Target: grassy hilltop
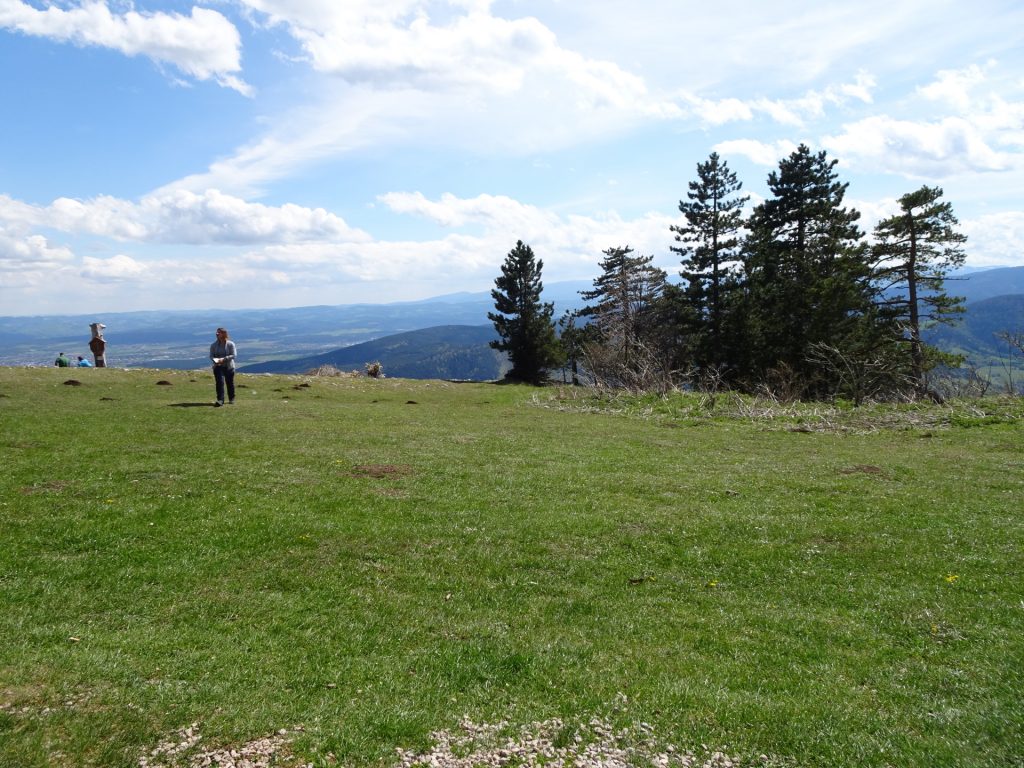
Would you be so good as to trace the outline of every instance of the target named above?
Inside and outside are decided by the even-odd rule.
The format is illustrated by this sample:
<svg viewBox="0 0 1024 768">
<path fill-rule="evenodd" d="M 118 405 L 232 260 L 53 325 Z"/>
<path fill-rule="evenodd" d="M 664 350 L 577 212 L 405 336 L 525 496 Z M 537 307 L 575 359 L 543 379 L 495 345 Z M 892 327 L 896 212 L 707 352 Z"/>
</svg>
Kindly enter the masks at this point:
<svg viewBox="0 0 1024 768">
<path fill-rule="evenodd" d="M 598 399 L 571 390 L 407 380 L 240 376 L 238 404 L 215 410 L 209 373 L 0 368 L 0 766 L 185 766 L 217 761 L 218 749 L 261 750 L 279 765 L 393 765 L 398 749 L 425 750 L 434 731 L 458 732 L 460 720 L 520 727 L 553 720 L 552 749 L 570 751 L 603 738 L 592 716 L 618 729 L 638 765 L 655 753 L 674 766 L 719 750 L 745 766 L 1008 766 L 1024 764 L 1024 404 L 1009 400 L 899 407 L 778 406 L 734 398 Z M 505 764 L 557 765 L 557 757 L 504 756 Z"/>
</svg>

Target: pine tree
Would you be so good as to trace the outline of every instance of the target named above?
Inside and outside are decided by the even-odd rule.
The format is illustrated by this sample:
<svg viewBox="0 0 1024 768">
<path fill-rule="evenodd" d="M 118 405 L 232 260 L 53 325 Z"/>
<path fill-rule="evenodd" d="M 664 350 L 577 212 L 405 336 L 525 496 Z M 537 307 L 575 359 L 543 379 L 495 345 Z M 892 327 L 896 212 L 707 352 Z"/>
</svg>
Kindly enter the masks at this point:
<svg viewBox="0 0 1024 768">
<path fill-rule="evenodd" d="M 905 333 L 908 344 L 911 372 L 918 394 L 926 394 L 929 349 L 922 339 L 922 329 L 931 323 L 953 324 L 963 310 L 962 297 L 951 297 L 944 291 L 944 281 L 950 269 L 963 265 L 965 254 L 962 247 L 967 237 L 956 231 L 958 221 L 949 202 L 940 202 L 943 192 L 942 188 L 923 186 L 919 190 L 905 195 L 898 200 L 902 212 L 880 222 L 875 226 L 874 267 L 872 277 L 880 293 L 879 305 L 899 322 Z"/>
<path fill-rule="evenodd" d="M 600 347 L 603 371 L 591 371 L 596 375 L 604 374 L 606 380 L 618 379 L 627 386 L 644 387 L 643 380 L 656 367 L 658 376 L 664 375 L 664 360 L 656 359 L 660 350 L 656 311 L 667 282 L 666 272 L 652 265 L 653 256 L 634 256 L 629 245 L 606 249 L 600 265 L 602 272 L 593 282 L 593 289 L 579 292 L 584 300 L 597 302 L 580 310 L 580 316 L 590 318 L 592 346 Z M 593 368 L 597 356 L 592 353 L 590 362 Z"/>
<path fill-rule="evenodd" d="M 679 208 L 686 220 L 686 225 L 672 225 L 670 229 L 681 246 L 670 246 L 671 250 L 683 257 L 680 275 L 685 281 L 681 289 L 668 291 L 676 333 L 691 336 L 686 344 L 692 351 L 693 361 L 700 371 L 722 367 L 731 357 L 727 331 L 730 324 L 727 317 L 731 298 L 738 287 L 737 265 L 740 259 L 738 234 L 743 225 L 742 210 L 749 198 L 737 196 L 743 185 L 716 152 L 712 153 L 707 161 L 697 165 L 697 180 L 689 182 L 688 202 L 679 201 Z"/>
<path fill-rule="evenodd" d="M 840 183 L 834 170 L 837 160 L 828 160 L 824 151 L 815 154 L 803 144 L 769 175 L 768 185 L 773 196 L 755 208 L 748 224 L 750 232 L 745 249 L 744 272 L 745 281 L 744 310 L 748 335 L 747 373 L 754 379 L 763 379 L 772 369 L 789 371 L 802 394 L 814 397 L 824 395 L 834 382 L 823 381 L 808 354 L 813 345 L 824 343 L 840 350 L 864 335 L 861 326 L 871 305 L 867 252 L 857 222 L 860 213 L 842 206 L 847 184 Z"/>
<path fill-rule="evenodd" d="M 652 311 L 666 284 L 667 276 L 664 271 L 652 265 L 653 256 L 633 256 L 633 251 L 629 246 L 608 248 L 603 252 L 605 257 L 600 263 L 602 274 L 594 280 L 592 289 L 580 292 L 582 299 L 597 302 L 582 309 L 580 315 L 592 317 L 592 322 L 607 340 L 616 339 L 628 354 L 629 347 L 647 338 L 651 327 Z"/>
<path fill-rule="evenodd" d="M 495 302 L 496 312 L 487 314 L 500 338 L 490 343 L 491 348 L 507 352 L 512 366 L 505 378 L 539 385 L 546 380 L 548 370 L 560 364 L 561 355 L 553 321 L 554 304 L 541 302 L 542 284 L 541 277 L 543 262 L 535 257 L 532 249 L 520 240 L 508 254 L 501 268 L 502 273 L 495 281 L 495 289 L 490 293 Z"/>
</svg>

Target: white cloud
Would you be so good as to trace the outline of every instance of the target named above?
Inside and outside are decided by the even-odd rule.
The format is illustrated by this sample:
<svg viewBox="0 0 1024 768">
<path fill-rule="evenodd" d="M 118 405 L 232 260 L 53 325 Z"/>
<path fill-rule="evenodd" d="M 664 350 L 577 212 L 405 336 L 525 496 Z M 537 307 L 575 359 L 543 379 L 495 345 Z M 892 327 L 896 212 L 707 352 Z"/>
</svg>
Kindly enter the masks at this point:
<svg viewBox="0 0 1024 768">
<path fill-rule="evenodd" d="M 308 240 L 345 241 L 369 239 L 367 235 L 351 228 L 339 217 L 321 208 L 312 209 L 292 204 L 275 207 L 251 202 L 211 189 L 199 194 L 184 190 L 172 191 L 143 198 L 139 207 L 142 218 L 150 223 L 149 237 L 162 242 L 189 243 L 224 243 L 241 244 L 257 242 L 291 242 Z"/>
<path fill-rule="evenodd" d="M 70 250 L 61 246 L 54 246 L 44 237 L 40 235 L 19 236 L 11 234 L 0 226 L 0 273 L 35 272 L 56 268 L 71 262 L 74 257 Z"/>
<path fill-rule="evenodd" d="M 682 96 L 683 100 L 687 102 L 694 113 L 705 123 L 712 126 L 722 125 L 726 123 L 751 120 L 754 115 L 754 111 L 750 104 L 736 98 L 727 98 L 716 100 L 711 100 L 693 96 Z"/>
<path fill-rule="evenodd" d="M 545 90 L 588 108 L 634 109 L 649 115 L 678 116 L 679 109 L 667 101 L 651 98 L 643 79 L 609 60 L 589 58 L 560 45 L 553 31 L 535 17 L 507 19 L 491 14 L 489 2 L 433 2 L 429 0 L 349 0 L 345 3 L 285 2 L 278 0 L 242 0 L 250 8 L 266 16 L 272 24 L 283 25 L 300 44 L 314 70 L 341 77 L 351 84 L 364 84 L 377 89 L 412 89 L 430 92 L 467 91 L 490 97 L 522 93 L 539 77 Z"/>
<path fill-rule="evenodd" d="M 944 70 L 939 72 L 934 81 L 918 89 L 917 93 L 928 101 L 949 108 L 977 129 L 993 145 L 1012 148 L 1024 147 L 1024 83 L 1014 78 L 1010 81 L 995 60 L 989 60 L 984 66 L 974 65 L 958 70 Z"/>
<path fill-rule="evenodd" d="M 194 6 L 188 16 L 176 13 L 140 13 L 133 10 L 116 16 L 102 0 L 84 0 L 66 10 L 52 5 L 40 10 L 20 0 L 0 0 L 0 27 L 30 35 L 78 45 L 110 48 L 129 56 L 143 55 L 157 62 L 169 64 L 196 80 L 212 80 L 250 96 L 252 88 L 235 75 L 241 70 L 240 39 L 237 29 L 220 12 Z"/>
<path fill-rule="evenodd" d="M 916 89 L 917 101 L 908 107 L 914 110 L 914 119 L 898 119 L 885 114 L 877 114 L 843 126 L 841 133 L 824 137 L 821 143 L 848 163 L 859 168 L 928 179 L 948 178 L 959 174 L 1005 172 L 1022 167 L 1022 158 L 1017 150 L 1024 146 L 1024 101 L 1021 97 L 1021 83 L 1009 83 L 995 61 L 991 60 L 982 65 L 971 65 L 962 69 L 939 71 L 931 82 Z"/>
<path fill-rule="evenodd" d="M 990 147 L 984 134 L 968 120 L 958 117 L 949 117 L 933 122 L 915 122 L 895 119 L 885 116 L 874 116 L 845 126 L 842 135 L 825 137 L 820 141 L 829 151 L 849 162 L 870 166 L 876 169 L 922 178 L 940 178 L 958 173 L 1004 171 L 1013 165 L 1012 158 Z"/>
<path fill-rule="evenodd" d="M 776 166 L 781 159 L 789 155 L 798 148 L 798 144 L 785 140 L 769 143 L 748 139 L 722 141 L 712 148 L 724 156 L 738 156 L 745 157 L 755 164 L 765 166 Z"/>
<path fill-rule="evenodd" d="M 846 207 L 857 210 L 861 215 L 858 225 L 866 235 L 870 238 L 877 223 L 900 212 L 900 206 L 898 200 L 892 196 L 877 200 L 869 200 L 858 198 L 844 197 Z"/>
<path fill-rule="evenodd" d="M 233 155 L 211 164 L 208 170 L 167 185 L 197 191 L 213 187 L 248 197 L 262 192 L 266 185 L 323 161 L 357 152 L 365 146 L 417 144 L 488 153 L 534 154 L 621 136 L 653 121 L 682 121 L 695 118 L 712 127 L 761 115 L 785 125 L 800 125 L 823 114 L 826 106 L 871 101 L 874 77 L 861 71 L 851 80 L 807 92 L 794 99 L 709 98 L 680 91 L 651 90 L 645 79 L 610 59 L 589 56 L 565 46 L 551 29 L 535 17 L 503 18 L 492 12 L 490 2 L 445 2 L 441 0 L 348 0 L 342 4 L 313 0 L 241 0 L 254 18 L 285 30 L 298 42 L 308 63 L 316 70 L 338 78 L 333 86 L 322 83 L 321 99 L 270 119 L 267 134 L 237 149 Z"/>
<path fill-rule="evenodd" d="M 679 96 L 702 121 L 712 126 L 739 121 L 749 121 L 759 114 L 763 114 L 779 124 L 793 126 L 802 126 L 809 120 L 823 117 L 828 105 L 841 106 L 852 100 L 868 104 L 873 100 L 872 92 L 876 85 L 875 77 L 863 71 L 857 74 L 853 82 L 828 85 L 823 91 L 811 90 L 794 99 L 774 99 L 760 98 L 745 100 L 733 97 L 711 100 L 684 93 Z"/>
<path fill-rule="evenodd" d="M 529 230 L 552 226 L 558 220 L 554 215 L 504 196 L 495 196 L 483 194 L 471 199 L 461 199 L 449 193 L 443 194 L 439 201 L 431 201 L 420 193 L 395 193 L 382 194 L 379 199 L 395 212 L 426 217 L 445 227 L 461 227 L 471 223 L 493 230 L 497 228 L 510 230 L 521 229 L 529 236 Z"/>
<path fill-rule="evenodd" d="M 984 215 L 974 219 L 962 220 L 960 230 L 969 237 L 965 247 L 967 265 L 976 267 L 1024 266 L 1024 213 L 1018 210 Z"/>
<path fill-rule="evenodd" d="M 39 224 L 42 218 L 40 208 L 0 193 L 0 234 L 6 228 L 8 235 L 25 233 L 32 227 Z"/>
<path fill-rule="evenodd" d="M 484 266 L 491 271 L 496 269 L 509 249 L 520 239 L 529 244 L 557 279 L 570 279 L 589 274 L 600 260 L 602 251 L 612 246 L 631 245 L 635 251 L 671 261 L 675 258 L 667 255 L 667 245 L 671 240 L 669 226 L 676 221 L 671 217 L 656 213 L 649 213 L 636 219 L 624 219 L 613 211 L 589 216 L 577 215 L 559 216 L 549 211 L 502 196 L 481 195 L 464 199 L 447 193 L 435 202 L 418 193 L 391 193 L 380 197 L 395 212 L 424 216 L 446 227 L 455 228 L 473 227 L 479 231 L 479 235 L 448 238 L 449 247 L 460 246 L 458 263 Z"/>
<path fill-rule="evenodd" d="M 369 240 L 369 235 L 347 225 L 344 220 L 322 208 L 313 209 L 292 204 L 272 206 L 251 202 L 210 189 L 198 194 L 185 190 L 170 190 L 147 196 L 137 203 L 103 195 L 88 201 L 60 198 L 44 208 L 30 206 L 0 197 L 0 219 L 21 228 L 44 226 L 68 233 L 97 235 L 123 241 L 201 245 L 224 244 L 283 243 L 309 241 L 344 242 Z"/>
<path fill-rule="evenodd" d="M 80 275 L 85 278 L 99 282 L 111 282 L 134 281 L 145 275 L 148 270 L 143 264 L 126 255 L 117 255 L 105 259 L 90 257 L 83 257 Z"/>
<path fill-rule="evenodd" d="M 40 210 L 37 219 L 39 223 L 64 232 L 73 233 L 78 232 L 104 236 L 124 240 L 129 239 L 142 240 L 147 238 L 148 228 L 141 219 L 138 206 L 130 202 L 108 196 L 100 196 L 90 201 L 81 201 L 68 198 L 59 198 L 46 208 Z"/>
<path fill-rule="evenodd" d="M 936 80 L 929 84 L 918 88 L 918 93 L 929 100 L 940 102 L 950 105 L 962 113 L 970 109 L 973 99 L 972 91 L 986 79 L 985 69 L 977 65 L 973 65 L 963 70 L 943 70 L 937 73 Z M 990 62 L 987 68 L 994 66 L 994 62 Z"/>
</svg>

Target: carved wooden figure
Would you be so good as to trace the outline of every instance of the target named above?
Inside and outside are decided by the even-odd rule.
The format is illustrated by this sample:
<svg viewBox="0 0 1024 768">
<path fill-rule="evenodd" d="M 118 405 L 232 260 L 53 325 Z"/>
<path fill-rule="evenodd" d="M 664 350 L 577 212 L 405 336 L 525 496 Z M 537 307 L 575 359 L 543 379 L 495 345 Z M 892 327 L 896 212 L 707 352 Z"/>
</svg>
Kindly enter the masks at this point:
<svg viewBox="0 0 1024 768">
<path fill-rule="evenodd" d="M 94 356 L 95 363 L 95 367 L 105 367 L 105 354 L 106 342 L 103 337 L 102 332 L 106 326 L 99 322 L 90 324 L 92 337 L 88 345 Z"/>
</svg>

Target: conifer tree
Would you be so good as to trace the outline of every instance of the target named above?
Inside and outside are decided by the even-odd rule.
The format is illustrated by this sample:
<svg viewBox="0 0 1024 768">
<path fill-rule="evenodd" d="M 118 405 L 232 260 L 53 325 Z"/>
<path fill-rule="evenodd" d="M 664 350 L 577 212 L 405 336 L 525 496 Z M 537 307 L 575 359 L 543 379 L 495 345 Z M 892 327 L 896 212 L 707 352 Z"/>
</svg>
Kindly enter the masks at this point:
<svg viewBox="0 0 1024 768">
<path fill-rule="evenodd" d="M 965 256 L 962 246 L 966 241 L 966 236 L 956 231 L 958 223 L 950 203 L 940 201 L 944 191 L 940 188 L 924 186 L 913 192 L 899 198 L 901 212 L 878 223 L 875 228 L 873 279 L 879 291 L 879 306 L 893 317 L 905 331 L 911 372 L 918 394 L 927 392 L 928 346 L 922 341 L 922 329 L 933 323 L 953 324 L 963 311 L 962 298 L 949 296 L 944 289 L 944 281 L 950 269 L 962 266 Z"/>
<path fill-rule="evenodd" d="M 671 250 L 683 257 L 680 275 L 685 281 L 681 288 L 668 291 L 669 310 L 677 334 L 691 337 L 684 342 L 692 350 L 693 362 L 700 371 L 721 367 L 731 359 L 727 314 L 734 294 L 738 287 L 739 233 L 743 225 L 742 210 L 749 197 L 737 196 L 743 185 L 716 152 L 712 153 L 706 162 L 697 164 L 697 179 L 689 182 L 688 202 L 680 201 L 679 208 L 687 222 L 669 227 L 680 246 L 670 246 Z"/>
<path fill-rule="evenodd" d="M 835 172 L 836 160 L 828 160 L 825 151 L 814 153 L 803 144 L 769 174 L 768 185 L 773 196 L 755 208 L 748 224 L 750 234 L 746 242 L 744 266 L 745 287 L 744 310 L 747 332 L 747 373 L 754 379 L 763 379 L 770 370 L 785 369 L 793 375 L 802 394 L 814 397 L 826 394 L 832 383 L 820 380 L 808 353 L 814 344 L 826 343 L 840 350 L 864 336 L 862 324 L 871 305 L 867 251 L 856 223 L 860 213 L 842 206 L 847 184 L 839 182 Z"/>
<path fill-rule="evenodd" d="M 627 358 L 631 346 L 649 337 L 652 328 L 653 310 L 665 287 L 667 276 L 664 271 L 652 265 L 653 256 L 634 256 L 632 248 L 627 245 L 608 249 L 603 252 L 605 257 L 600 263 L 602 274 L 594 280 L 592 289 L 580 292 L 582 299 L 597 302 L 583 308 L 579 315 L 591 317 L 596 329 L 609 341 L 614 341 L 624 349 Z"/>
<path fill-rule="evenodd" d="M 653 256 L 635 256 L 629 245 L 606 249 L 600 265 L 602 272 L 593 282 L 593 289 L 579 292 L 584 300 L 596 302 L 578 311 L 580 316 L 590 318 L 591 358 L 592 373 L 609 381 L 617 379 L 623 385 L 642 387 L 649 373 L 663 380 L 667 361 L 657 359 L 661 350 L 657 311 L 667 280 L 666 272 L 652 265 Z"/>
<path fill-rule="evenodd" d="M 520 240 L 507 255 L 501 268 L 502 274 L 495 279 L 495 288 L 491 292 L 496 311 L 487 314 L 500 338 L 490 343 L 491 348 L 507 352 L 512 366 L 505 378 L 539 385 L 546 380 L 548 370 L 560 364 L 561 355 L 553 321 L 554 307 L 553 303 L 542 303 L 541 298 L 543 287 L 541 277 L 543 262 L 535 257 L 531 248 Z"/>
</svg>

